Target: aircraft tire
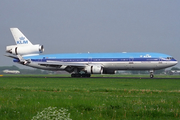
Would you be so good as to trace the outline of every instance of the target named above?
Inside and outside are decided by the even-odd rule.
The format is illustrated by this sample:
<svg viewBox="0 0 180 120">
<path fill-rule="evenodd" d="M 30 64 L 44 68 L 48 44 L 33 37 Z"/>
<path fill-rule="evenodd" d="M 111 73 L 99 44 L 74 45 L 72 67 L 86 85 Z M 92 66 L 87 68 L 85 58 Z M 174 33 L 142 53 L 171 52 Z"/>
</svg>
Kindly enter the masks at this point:
<svg viewBox="0 0 180 120">
<path fill-rule="evenodd" d="M 90 74 L 71 74 L 71 77 L 90 77 L 92 75 Z"/>
<path fill-rule="evenodd" d="M 152 74 L 150 74 L 150 78 L 154 78 L 154 75 Z"/>
<path fill-rule="evenodd" d="M 85 77 L 90 77 L 92 75 L 90 74 L 83 74 L 80 76 Z"/>
<path fill-rule="evenodd" d="M 75 74 L 71 74 L 71 77 L 75 77 Z"/>
<path fill-rule="evenodd" d="M 71 74 L 71 77 L 81 77 L 81 74 Z"/>
</svg>

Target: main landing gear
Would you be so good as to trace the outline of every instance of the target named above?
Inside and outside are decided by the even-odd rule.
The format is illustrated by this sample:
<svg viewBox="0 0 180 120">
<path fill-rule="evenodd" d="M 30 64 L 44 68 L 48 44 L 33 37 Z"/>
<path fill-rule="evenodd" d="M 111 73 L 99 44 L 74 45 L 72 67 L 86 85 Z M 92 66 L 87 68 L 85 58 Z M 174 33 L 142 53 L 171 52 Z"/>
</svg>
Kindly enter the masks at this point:
<svg viewBox="0 0 180 120">
<path fill-rule="evenodd" d="M 90 74 L 71 74 L 71 77 L 90 77 L 92 75 Z"/>
<path fill-rule="evenodd" d="M 150 78 L 154 78 L 154 70 L 150 70 Z"/>
</svg>

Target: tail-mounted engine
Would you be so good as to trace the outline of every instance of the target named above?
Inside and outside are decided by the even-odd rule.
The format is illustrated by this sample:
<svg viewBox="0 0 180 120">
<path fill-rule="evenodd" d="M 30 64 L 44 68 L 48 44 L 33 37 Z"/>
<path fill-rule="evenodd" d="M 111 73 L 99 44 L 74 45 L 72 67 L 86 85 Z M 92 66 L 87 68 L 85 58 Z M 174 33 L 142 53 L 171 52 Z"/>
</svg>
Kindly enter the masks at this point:
<svg viewBox="0 0 180 120">
<path fill-rule="evenodd" d="M 38 45 L 29 45 L 25 46 L 27 45 L 23 46 L 19 46 L 17 45 L 7 46 L 6 48 L 6 52 L 10 53 L 14 55 L 23 55 L 34 54 L 38 54 L 44 52 L 44 48 L 43 45 L 36 44 Z"/>
</svg>

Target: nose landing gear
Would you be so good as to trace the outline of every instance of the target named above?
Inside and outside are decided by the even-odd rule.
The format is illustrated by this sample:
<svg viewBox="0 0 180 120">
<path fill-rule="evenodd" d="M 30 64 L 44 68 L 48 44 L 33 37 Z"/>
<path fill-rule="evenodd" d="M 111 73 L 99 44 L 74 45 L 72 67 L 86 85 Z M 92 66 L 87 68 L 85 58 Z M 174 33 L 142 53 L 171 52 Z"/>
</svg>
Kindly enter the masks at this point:
<svg viewBox="0 0 180 120">
<path fill-rule="evenodd" d="M 154 76 L 152 72 L 150 75 L 150 78 L 154 78 Z"/>
<path fill-rule="evenodd" d="M 150 78 L 154 78 L 154 70 L 150 70 Z"/>
</svg>

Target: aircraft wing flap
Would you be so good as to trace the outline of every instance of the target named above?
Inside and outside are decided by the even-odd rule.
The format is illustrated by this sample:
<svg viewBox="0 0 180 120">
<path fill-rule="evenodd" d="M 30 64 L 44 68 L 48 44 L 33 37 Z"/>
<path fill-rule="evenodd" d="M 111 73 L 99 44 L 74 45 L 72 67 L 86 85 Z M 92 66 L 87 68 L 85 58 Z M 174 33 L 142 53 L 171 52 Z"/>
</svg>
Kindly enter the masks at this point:
<svg viewBox="0 0 180 120">
<path fill-rule="evenodd" d="M 38 64 L 43 65 L 56 65 L 69 66 L 80 67 L 84 67 L 88 65 L 83 63 L 79 63 L 65 62 L 38 62 Z"/>
</svg>

